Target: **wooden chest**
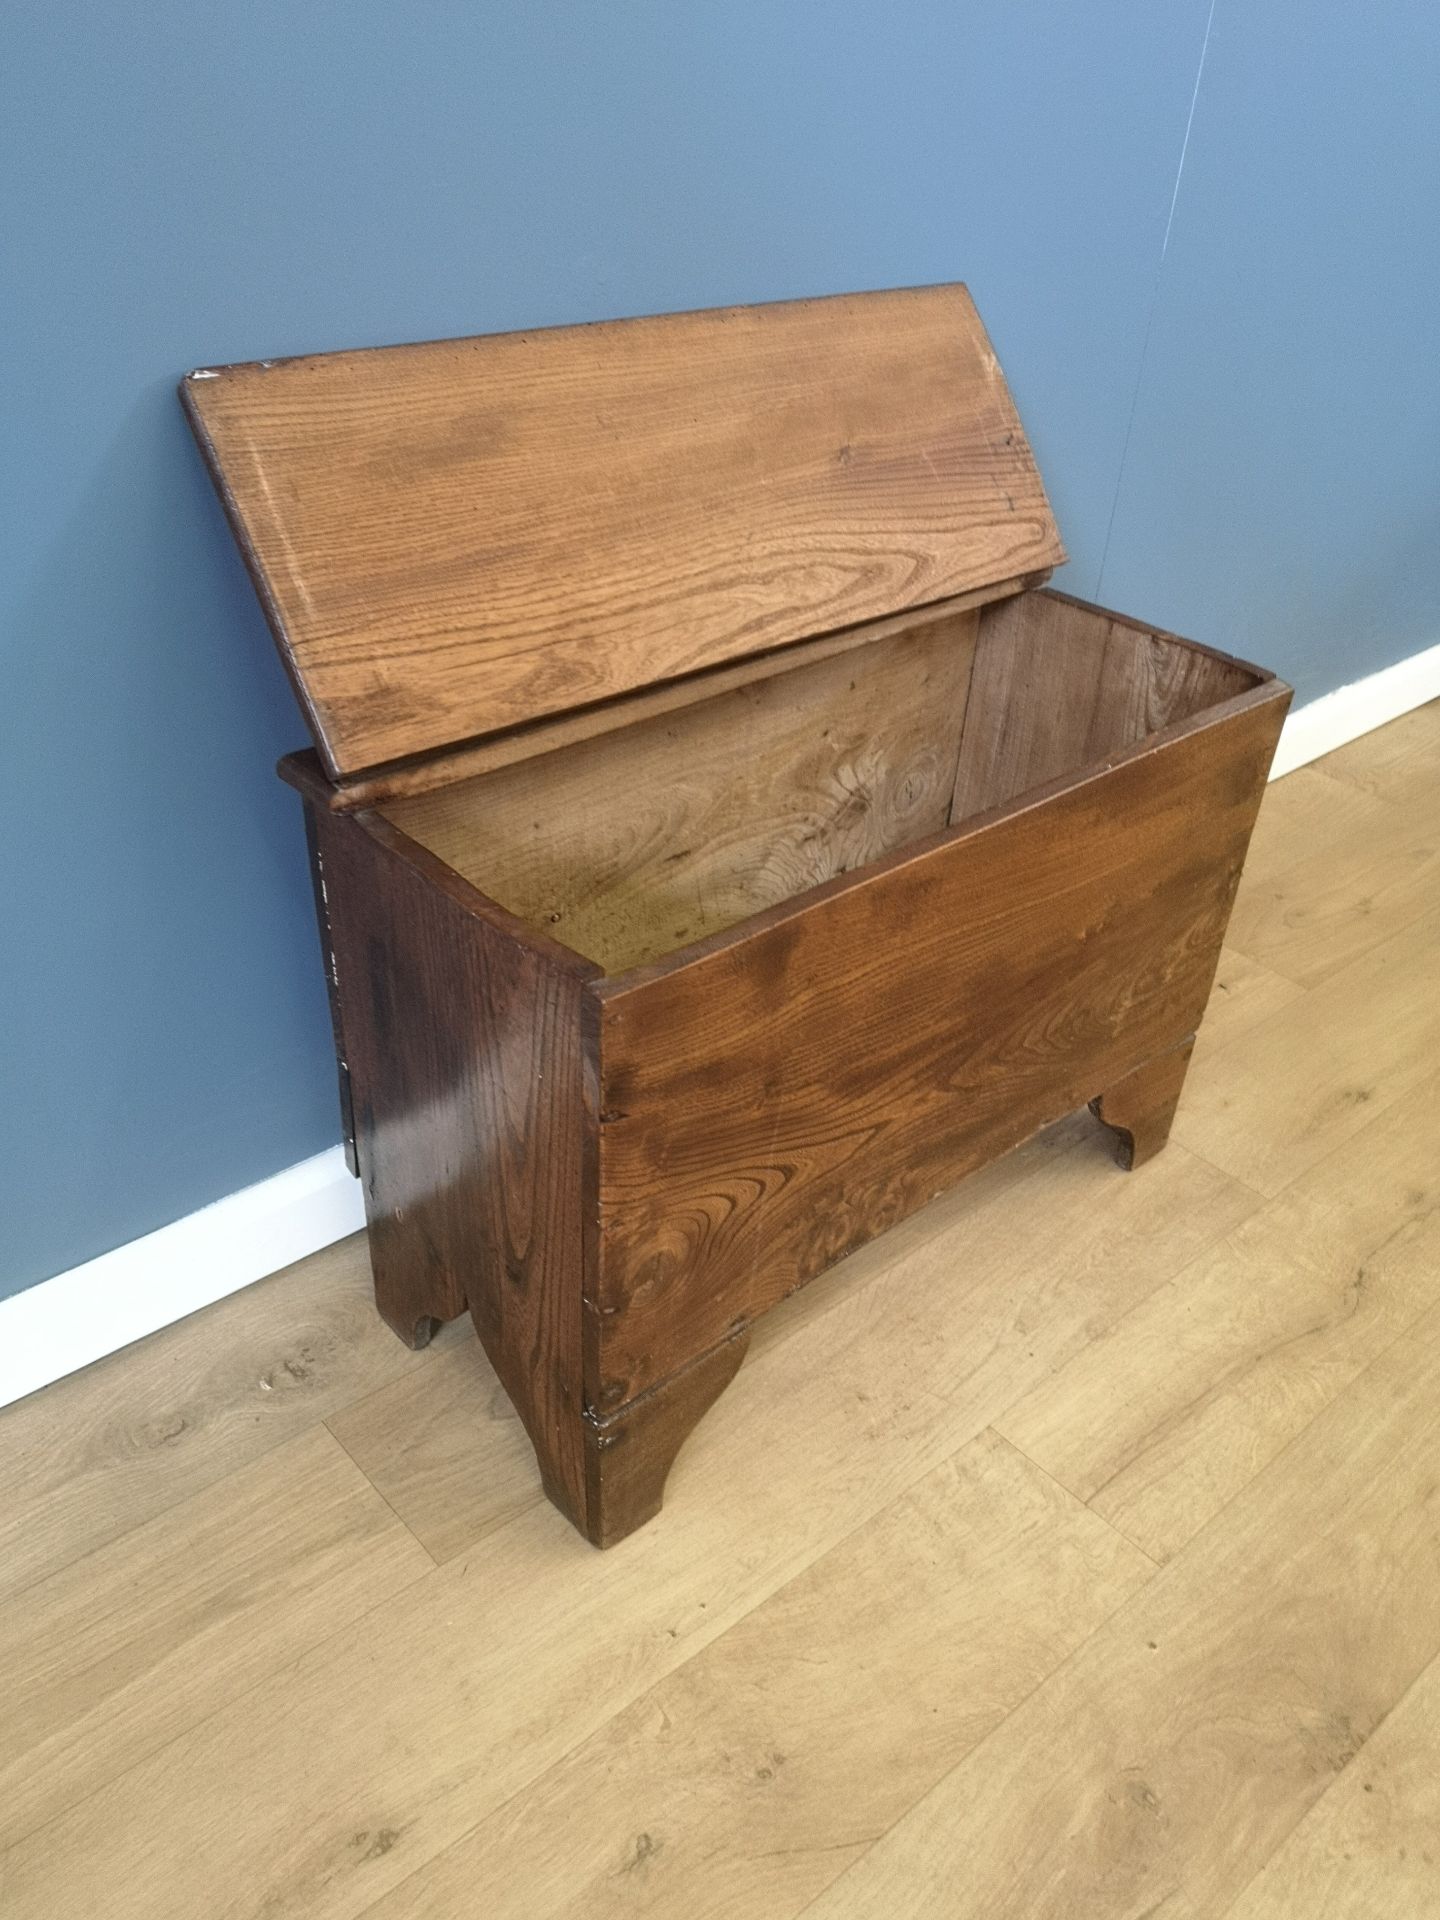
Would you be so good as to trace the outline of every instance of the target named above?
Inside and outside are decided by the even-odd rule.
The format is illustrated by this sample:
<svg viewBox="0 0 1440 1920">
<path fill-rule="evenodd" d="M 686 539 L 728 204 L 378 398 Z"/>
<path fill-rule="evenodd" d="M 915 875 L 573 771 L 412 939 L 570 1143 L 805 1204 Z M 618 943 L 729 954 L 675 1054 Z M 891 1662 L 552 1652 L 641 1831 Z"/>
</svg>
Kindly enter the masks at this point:
<svg viewBox="0 0 1440 1920">
<path fill-rule="evenodd" d="M 946 286 L 198 370 L 181 391 L 315 737 L 281 769 L 305 798 L 351 1161 L 363 1182 L 379 1311 L 409 1343 L 466 1309 L 532 1437 L 547 1493 L 592 1541 L 609 1545 L 654 1515 L 676 1450 L 737 1369 L 755 1316 L 970 1171 L 1089 1100 L 1133 1166 L 1165 1143 L 1290 690 L 1265 671 L 1042 587 L 1063 553 L 1027 440 L 967 291 Z"/>
</svg>

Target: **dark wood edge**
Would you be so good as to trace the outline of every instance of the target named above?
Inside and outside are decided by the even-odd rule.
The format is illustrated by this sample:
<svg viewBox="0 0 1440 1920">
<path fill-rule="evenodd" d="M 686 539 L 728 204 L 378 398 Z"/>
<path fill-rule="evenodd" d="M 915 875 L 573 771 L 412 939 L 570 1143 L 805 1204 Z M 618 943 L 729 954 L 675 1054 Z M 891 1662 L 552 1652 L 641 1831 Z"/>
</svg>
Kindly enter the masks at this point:
<svg viewBox="0 0 1440 1920">
<path fill-rule="evenodd" d="M 696 962 L 707 960 L 840 895 L 885 882 L 896 870 L 932 857 L 969 838 L 1003 827 L 1007 822 L 1064 794 L 1102 780 L 1119 767 L 1165 750 L 1195 733 L 1225 725 L 1258 707 L 1275 704 L 1283 717 L 1293 693 L 1289 686 L 1274 678 L 1144 737 L 1124 749 L 1024 793 L 1007 802 L 893 851 L 878 861 L 835 878 L 655 960 L 591 982 L 589 990 L 604 1006 Z"/>
<path fill-rule="evenodd" d="M 588 981 L 580 992 L 580 1062 L 583 1124 L 581 1148 L 581 1350 L 582 1410 L 586 1413 L 598 1406 L 601 1396 L 603 1319 L 598 1302 L 600 1263 L 600 1163 L 602 1079 L 602 1008 Z"/>
<path fill-rule="evenodd" d="M 312 748 L 298 750 L 286 755 L 277 763 L 276 772 L 282 780 L 324 811 L 335 811 L 333 804 L 334 784 L 323 767 L 316 751 Z"/>
<path fill-rule="evenodd" d="M 1257 684 L 1273 682 L 1277 679 L 1273 672 L 1246 660 L 1150 623 L 1053 588 L 1046 588 L 1043 596 L 1178 647 L 1186 651 L 1203 655 L 1253 676 Z"/>
<path fill-rule="evenodd" d="M 193 384 L 200 379 L 220 376 L 209 369 L 197 369 L 183 377 L 178 388 L 181 403 L 208 473 L 274 639 L 283 666 L 303 716 L 326 767 L 334 774 L 337 770 L 333 752 L 318 713 L 310 699 L 295 662 L 289 633 L 279 607 L 272 595 L 253 548 L 248 531 L 194 397 Z"/>
<path fill-rule="evenodd" d="M 609 698 L 551 712 L 511 728 L 471 736 L 421 754 L 406 756 L 328 780 L 323 804 L 333 811 L 346 812 L 456 785 L 501 766 L 539 757 L 668 712 L 703 703 L 708 698 L 745 684 L 747 667 L 757 680 L 800 668 L 847 645 L 859 649 L 915 627 L 919 629 L 1043 587 L 1054 571 L 1048 566 L 848 626 L 823 631 L 691 671 L 650 682 Z M 564 736 L 577 719 L 593 719 L 594 728 L 572 738 Z"/>
<path fill-rule="evenodd" d="M 477 889 L 458 872 L 376 811 L 358 810 L 345 816 L 379 847 L 423 875 L 427 882 L 470 917 L 483 921 L 501 936 L 585 984 L 601 977 L 604 971 L 590 960 L 540 931 Z M 282 778 L 309 798 L 318 780 L 328 788 L 314 754 L 307 750 L 283 758 L 277 768 Z"/>
<path fill-rule="evenodd" d="M 358 1178 L 360 1174 L 348 1047 L 345 1037 L 335 958 L 332 921 L 319 824 L 320 817 L 312 804 L 306 799 L 303 808 L 315 913 L 325 976 L 336 1063 L 338 1094 L 346 1163 L 351 1174 Z"/>
</svg>

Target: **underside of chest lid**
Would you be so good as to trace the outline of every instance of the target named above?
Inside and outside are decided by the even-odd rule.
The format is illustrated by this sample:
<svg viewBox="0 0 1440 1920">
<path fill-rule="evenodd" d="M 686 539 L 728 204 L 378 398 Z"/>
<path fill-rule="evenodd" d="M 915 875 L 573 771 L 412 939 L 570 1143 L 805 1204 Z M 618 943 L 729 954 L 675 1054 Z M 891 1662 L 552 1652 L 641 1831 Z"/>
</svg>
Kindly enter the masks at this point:
<svg viewBox="0 0 1440 1920">
<path fill-rule="evenodd" d="M 184 380 L 181 393 L 332 779 L 406 761 L 956 595 L 1011 592 L 1065 559 L 1042 484 L 999 366 L 965 287 L 942 285 L 201 369 Z"/>
</svg>

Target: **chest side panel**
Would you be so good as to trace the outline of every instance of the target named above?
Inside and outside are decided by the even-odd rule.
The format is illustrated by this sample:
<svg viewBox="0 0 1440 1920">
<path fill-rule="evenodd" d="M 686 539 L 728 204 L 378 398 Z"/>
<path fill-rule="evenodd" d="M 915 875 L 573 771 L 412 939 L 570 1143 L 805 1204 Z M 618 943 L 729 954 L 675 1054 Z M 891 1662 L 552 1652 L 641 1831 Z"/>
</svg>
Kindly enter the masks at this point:
<svg viewBox="0 0 1440 1920">
<path fill-rule="evenodd" d="M 582 1103 L 582 965 L 568 966 L 507 930 L 499 916 L 475 909 L 434 860 L 374 815 L 326 816 L 318 824 L 372 1258 L 381 1285 L 419 1282 L 469 1307 L 479 1335 L 547 1470 L 552 1498 L 583 1526 L 586 1500 L 579 1422 L 583 1401 L 581 1317 L 586 1122 Z"/>
</svg>

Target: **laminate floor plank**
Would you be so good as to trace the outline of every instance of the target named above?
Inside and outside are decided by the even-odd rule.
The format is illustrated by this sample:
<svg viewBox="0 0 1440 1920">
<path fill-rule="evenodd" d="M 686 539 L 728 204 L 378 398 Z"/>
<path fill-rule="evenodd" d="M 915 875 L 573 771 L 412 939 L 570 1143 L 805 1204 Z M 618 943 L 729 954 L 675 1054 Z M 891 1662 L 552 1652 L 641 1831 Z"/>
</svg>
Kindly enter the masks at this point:
<svg viewBox="0 0 1440 1920">
<path fill-rule="evenodd" d="M 438 1355 L 426 1369 L 409 1372 L 329 1417 L 327 1427 L 439 1563 L 443 1564 L 543 1499 L 533 1450 L 518 1416 L 476 1341 L 469 1339 Z"/>
<path fill-rule="evenodd" d="M 0 1411 L 0 1600 L 7 1598 L 323 1421 L 326 1414 L 424 1362 L 427 1355 L 408 1350 L 376 1316 L 364 1239 L 355 1236 Z"/>
<path fill-rule="evenodd" d="M 1270 1197 L 1359 1133 L 1375 1115 L 1430 1077 L 1440 1056 L 1440 910 L 1432 910 L 1229 1043 L 1196 1053 L 1171 1137 Z"/>
<path fill-rule="evenodd" d="M 323 1428 L 312 1428 L 0 1605 L 0 1671 L 5 1677 L 0 1754 L 0 1845 L 9 1844 L 54 1817 L 307 1650 L 433 1570 L 434 1562 Z"/>
<path fill-rule="evenodd" d="M 1328 775 L 1409 812 L 1424 812 L 1433 820 L 1440 820 L 1440 701 L 1433 701 L 1329 754 L 1318 766 Z"/>
<path fill-rule="evenodd" d="M 1433 1660 L 1365 1745 L 1359 1757 L 1341 1773 L 1227 1912 L 1227 1920 L 1424 1920 L 1440 1911 L 1440 1662 Z"/>
<path fill-rule="evenodd" d="M 1319 835 L 1319 845 L 1270 873 L 1246 868 L 1227 930 L 1227 943 L 1277 974 L 1308 987 L 1333 975 L 1346 962 L 1370 950 L 1440 902 L 1440 807 L 1398 806 L 1372 798 L 1369 802 L 1382 816 L 1357 819 L 1345 835 Z M 1328 781 L 1345 799 L 1348 791 L 1335 780 Z"/>
<path fill-rule="evenodd" d="M 943 1917 L 947 1920 L 1128 1920 L 1181 1912 L 1190 1920 L 1217 1920 L 1335 1779 L 1356 1764 L 1369 1738 L 1440 1648 L 1440 1309 L 1389 1348 L 1173 1560 L 807 1910 L 808 1920 Z"/>
<path fill-rule="evenodd" d="M 1336 792 L 1336 782 L 1326 775 L 1327 762 L 1322 759 L 1270 783 L 1263 798 L 1246 860 L 1242 885 L 1275 879 L 1294 866 L 1331 847 L 1348 845 L 1368 832 L 1379 842 L 1394 823 L 1394 815 L 1379 798 L 1352 784 Z"/>
<path fill-rule="evenodd" d="M 1227 944 L 1222 950 L 1216 977 L 1199 1033 L 1198 1046 L 1205 1052 L 1238 1038 L 1271 1015 L 1299 999 L 1305 989 Z"/>
<path fill-rule="evenodd" d="M 1172 1556 L 1381 1351 L 1440 1299 L 1440 1080 L 1437 1076 L 1402 1099 L 1111 1327 L 995 1421 L 1002 1434 L 1159 1561 Z"/>
</svg>

